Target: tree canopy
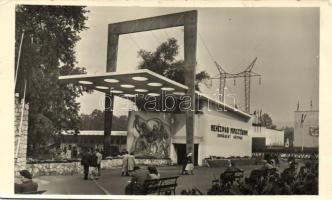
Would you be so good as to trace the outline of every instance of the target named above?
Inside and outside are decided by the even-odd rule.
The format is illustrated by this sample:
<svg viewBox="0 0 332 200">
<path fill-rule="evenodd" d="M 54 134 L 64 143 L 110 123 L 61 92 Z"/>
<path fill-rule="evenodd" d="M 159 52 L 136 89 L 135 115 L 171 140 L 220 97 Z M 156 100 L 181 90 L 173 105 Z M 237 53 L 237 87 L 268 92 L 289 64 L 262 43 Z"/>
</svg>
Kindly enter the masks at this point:
<svg viewBox="0 0 332 200">
<path fill-rule="evenodd" d="M 277 128 L 275 124 L 274 126 L 272 119 L 269 115 L 270 114 L 264 113 L 261 117 L 261 125 L 267 128 L 274 129 L 276 129 Z"/>
<path fill-rule="evenodd" d="M 80 39 L 79 33 L 87 28 L 85 25 L 87 11 L 85 7 L 79 6 L 51 6 L 29 5 L 18 5 L 16 8 L 16 22 L 15 51 L 16 61 L 19 54 L 19 49 L 22 37 L 21 57 L 20 58 L 15 92 L 22 96 L 25 80 L 27 83 L 26 102 L 30 105 L 29 114 L 28 146 L 34 149 L 47 144 L 51 137 L 63 130 L 67 130 L 78 129 L 80 118 L 78 113 L 79 109 L 79 104 L 74 100 L 84 92 L 89 90 L 84 87 L 61 83 L 58 79 L 59 76 L 64 75 L 82 74 L 86 73 L 85 68 L 75 66 L 77 63 L 74 49 L 75 45 Z"/>
<path fill-rule="evenodd" d="M 103 111 L 96 109 L 94 110 L 93 110 L 91 114 L 81 114 L 81 122 L 79 128 L 79 130 L 104 130 L 104 111 Z M 119 131 L 127 131 L 128 117 L 124 115 L 118 117 L 118 116 L 113 115 L 112 122 L 112 130 Z"/>
<path fill-rule="evenodd" d="M 164 76 L 170 79 L 183 84 L 185 83 L 184 64 L 184 60 L 177 60 L 176 57 L 179 53 L 179 46 L 175 38 L 169 38 L 168 40 L 162 43 L 157 48 L 154 52 L 143 50 L 138 51 L 138 56 L 143 60 L 139 63 L 138 68 L 143 69 L 148 69 L 159 74 Z M 196 74 L 196 89 L 199 90 L 199 83 L 210 76 L 206 71 L 202 71 Z"/>
<path fill-rule="evenodd" d="M 266 113 L 264 113 L 261 117 L 261 125 L 267 127 L 271 127 L 273 123 L 272 122 L 272 118 Z"/>
</svg>

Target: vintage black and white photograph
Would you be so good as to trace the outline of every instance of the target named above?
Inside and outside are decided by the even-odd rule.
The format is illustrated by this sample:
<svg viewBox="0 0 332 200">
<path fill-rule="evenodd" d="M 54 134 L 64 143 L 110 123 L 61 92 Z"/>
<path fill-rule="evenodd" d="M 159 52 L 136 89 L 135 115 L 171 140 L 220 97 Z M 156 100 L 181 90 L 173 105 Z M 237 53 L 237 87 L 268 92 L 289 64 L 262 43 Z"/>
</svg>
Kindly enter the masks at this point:
<svg viewBox="0 0 332 200">
<path fill-rule="evenodd" d="M 15 107 L 14 182 L 12 186 L 16 194 L 55 195 L 240 195 L 319 195 L 319 105 L 320 7 L 142 7 L 16 4 L 15 9 L 15 79 Z"/>
</svg>

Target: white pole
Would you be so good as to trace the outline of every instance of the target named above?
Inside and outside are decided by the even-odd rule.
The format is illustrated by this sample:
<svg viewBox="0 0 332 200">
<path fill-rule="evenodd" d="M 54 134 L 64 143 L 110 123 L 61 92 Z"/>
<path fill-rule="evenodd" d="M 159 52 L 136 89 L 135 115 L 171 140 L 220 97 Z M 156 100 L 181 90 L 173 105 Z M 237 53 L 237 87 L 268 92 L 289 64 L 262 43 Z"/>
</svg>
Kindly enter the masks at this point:
<svg viewBox="0 0 332 200">
<path fill-rule="evenodd" d="M 304 135 L 303 126 L 302 129 L 302 149 L 301 147 L 302 151 L 303 153 L 304 143 Z"/>
<path fill-rule="evenodd" d="M 21 52 L 22 45 L 24 36 L 24 28 L 23 30 L 20 43 L 18 54 L 16 69 L 15 78 L 14 89 L 16 86 L 17 78 L 19 65 Z"/>
</svg>

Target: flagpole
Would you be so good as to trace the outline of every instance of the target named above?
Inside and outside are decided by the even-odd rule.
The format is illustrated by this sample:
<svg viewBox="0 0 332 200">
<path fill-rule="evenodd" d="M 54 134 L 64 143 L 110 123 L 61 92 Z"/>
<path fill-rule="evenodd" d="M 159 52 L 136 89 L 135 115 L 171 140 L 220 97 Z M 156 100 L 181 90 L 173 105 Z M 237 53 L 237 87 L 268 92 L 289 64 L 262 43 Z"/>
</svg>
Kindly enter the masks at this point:
<svg viewBox="0 0 332 200">
<path fill-rule="evenodd" d="M 304 148 L 304 132 L 302 128 L 302 146 L 301 149 L 303 153 L 303 148 Z M 303 127 L 302 127 L 303 128 Z"/>
<path fill-rule="evenodd" d="M 25 34 L 24 28 L 21 36 L 21 39 L 18 51 L 18 55 L 16 67 L 15 77 L 14 88 L 16 88 L 16 85 L 18 72 L 20 60 L 21 52 L 22 45 L 24 37 L 24 32 Z"/>
</svg>

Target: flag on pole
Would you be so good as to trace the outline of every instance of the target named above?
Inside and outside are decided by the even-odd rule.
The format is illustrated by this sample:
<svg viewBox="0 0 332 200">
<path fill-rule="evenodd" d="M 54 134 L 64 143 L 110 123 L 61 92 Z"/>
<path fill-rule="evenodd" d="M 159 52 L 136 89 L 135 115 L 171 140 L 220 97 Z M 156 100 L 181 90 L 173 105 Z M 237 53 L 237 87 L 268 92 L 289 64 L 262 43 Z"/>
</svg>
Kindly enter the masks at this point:
<svg viewBox="0 0 332 200">
<path fill-rule="evenodd" d="M 261 133 L 262 119 L 262 109 L 260 109 L 259 117 L 260 123 L 259 130 Z"/>
<path fill-rule="evenodd" d="M 305 120 L 306 116 L 306 114 L 302 114 L 301 119 L 300 128 L 303 128 L 303 124 Z"/>
<path fill-rule="evenodd" d="M 299 102 L 298 100 L 297 107 L 297 111 L 299 111 Z"/>
</svg>

